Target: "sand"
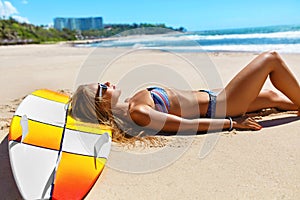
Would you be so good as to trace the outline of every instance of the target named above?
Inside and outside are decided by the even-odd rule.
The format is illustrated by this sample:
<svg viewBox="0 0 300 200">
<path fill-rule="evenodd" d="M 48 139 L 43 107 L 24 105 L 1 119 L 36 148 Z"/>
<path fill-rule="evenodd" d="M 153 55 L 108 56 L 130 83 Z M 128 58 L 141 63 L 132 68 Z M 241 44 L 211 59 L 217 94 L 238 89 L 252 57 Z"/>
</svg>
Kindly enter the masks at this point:
<svg viewBox="0 0 300 200">
<path fill-rule="evenodd" d="M 164 148 L 143 149 L 142 153 L 155 159 L 153 163 L 142 163 L 139 156 L 135 156 L 131 161 L 119 156 L 118 151 L 114 148 L 109 158 L 107 166 L 86 199 L 246 199 L 300 199 L 300 140 L 299 133 L 300 123 L 295 112 L 275 112 L 271 110 L 270 114 L 264 112 L 264 117 L 260 119 L 265 128 L 259 131 L 227 131 L 205 135 L 174 137 L 168 137 L 169 141 Z M 199 88 L 199 80 L 195 80 L 192 69 L 180 71 L 186 63 L 180 57 L 172 55 L 171 59 L 158 56 L 157 52 L 138 51 L 133 53 L 121 54 L 125 51 L 117 48 L 97 50 L 102 56 L 96 60 L 92 60 L 94 49 L 73 47 L 63 44 L 53 45 L 33 45 L 0 47 L 0 95 L 0 190 L 1 198 L 8 199 L 21 199 L 14 182 L 9 163 L 7 144 L 7 137 L 11 117 L 24 96 L 36 89 L 45 88 L 72 93 L 82 72 L 82 68 L 96 62 L 100 65 L 120 54 L 124 55 L 113 61 L 115 65 L 108 70 L 111 75 L 105 77 L 116 81 L 122 72 L 118 66 L 125 66 L 128 71 L 133 64 L 141 66 L 150 60 L 161 65 L 171 64 L 185 77 L 190 77 L 190 86 Z M 217 86 L 220 82 L 224 85 L 244 66 L 257 55 L 252 53 L 237 53 L 214 53 L 208 54 L 206 62 L 215 67 L 220 76 Z M 300 79 L 300 55 L 287 54 L 282 56 L 298 79 Z M 204 149 L 203 144 L 210 145 L 209 152 L 205 157 L 200 157 L 200 151 Z M 133 170 L 126 172 L 125 167 L 135 166 L 136 163 L 140 163 L 139 173 Z M 185 58 L 192 60 L 196 53 L 184 54 Z M 166 157 L 154 157 L 161 154 L 163 149 L 169 152 Z M 205 86 L 205 80 L 210 77 L 206 77 L 200 81 L 200 87 Z M 169 156 L 178 155 L 174 160 L 168 162 Z M 91 81 L 97 80 L 99 74 L 91 77 Z M 272 88 L 271 84 L 267 81 L 265 88 Z M 159 167 L 163 160 L 167 160 L 165 164 Z M 87 79 L 84 75 L 81 80 Z"/>
</svg>

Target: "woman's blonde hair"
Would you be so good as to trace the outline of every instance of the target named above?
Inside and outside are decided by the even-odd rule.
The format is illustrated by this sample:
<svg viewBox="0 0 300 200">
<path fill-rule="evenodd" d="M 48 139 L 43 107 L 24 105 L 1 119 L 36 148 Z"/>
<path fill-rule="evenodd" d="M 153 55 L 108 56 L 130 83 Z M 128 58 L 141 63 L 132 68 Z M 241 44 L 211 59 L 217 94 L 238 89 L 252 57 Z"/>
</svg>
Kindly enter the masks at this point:
<svg viewBox="0 0 300 200">
<path fill-rule="evenodd" d="M 161 142 L 157 139 L 152 136 L 146 136 L 142 137 L 145 131 L 137 130 L 132 129 L 132 123 L 127 122 L 120 118 L 120 117 L 113 113 L 109 105 L 111 103 L 104 99 L 96 96 L 96 91 L 87 85 L 80 85 L 70 99 L 71 108 L 69 114 L 76 120 L 89 123 L 98 123 L 104 125 L 112 130 L 112 138 L 113 142 L 124 144 L 130 144 L 134 146 L 137 141 L 144 143 L 150 144 L 152 146 L 162 146 Z"/>
</svg>

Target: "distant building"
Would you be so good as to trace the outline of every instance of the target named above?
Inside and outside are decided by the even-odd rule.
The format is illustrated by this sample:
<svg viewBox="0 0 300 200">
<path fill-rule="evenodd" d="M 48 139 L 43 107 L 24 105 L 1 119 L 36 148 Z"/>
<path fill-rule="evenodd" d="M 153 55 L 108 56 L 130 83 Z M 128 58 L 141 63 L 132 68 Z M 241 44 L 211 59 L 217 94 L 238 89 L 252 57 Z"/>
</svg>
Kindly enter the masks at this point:
<svg viewBox="0 0 300 200">
<path fill-rule="evenodd" d="M 62 29 L 66 28 L 70 30 L 77 30 L 81 31 L 90 30 L 98 30 L 103 29 L 103 21 L 102 17 L 92 17 L 88 18 L 55 18 L 54 21 L 54 28 L 58 30 L 62 30 Z"/>
</svg>

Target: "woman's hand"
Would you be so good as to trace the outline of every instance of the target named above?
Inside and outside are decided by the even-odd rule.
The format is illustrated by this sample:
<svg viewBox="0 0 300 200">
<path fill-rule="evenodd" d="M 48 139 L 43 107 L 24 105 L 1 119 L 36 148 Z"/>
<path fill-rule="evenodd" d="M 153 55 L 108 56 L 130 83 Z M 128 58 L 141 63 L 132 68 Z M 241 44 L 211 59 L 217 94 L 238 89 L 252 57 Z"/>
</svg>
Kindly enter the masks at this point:
<svg viewBox="0 0 300 200">
<path fill-rule="evenodd" d="M 248 130 L 258 130 L 262 129 L 262 126 L 255 121 L 252 117 L 239 117 L 241 118 L 237 118 L 233 119 L 233 128 Z"/>
</svg>

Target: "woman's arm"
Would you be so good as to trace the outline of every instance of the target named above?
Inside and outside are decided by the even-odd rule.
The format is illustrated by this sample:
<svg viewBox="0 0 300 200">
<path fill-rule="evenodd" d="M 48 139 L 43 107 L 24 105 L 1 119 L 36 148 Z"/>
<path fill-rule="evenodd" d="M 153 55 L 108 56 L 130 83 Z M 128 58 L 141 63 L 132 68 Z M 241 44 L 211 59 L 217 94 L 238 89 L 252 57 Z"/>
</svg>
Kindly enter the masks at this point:
<svg viewBox="0 0 300 200">
<path fill-rule="evenodd" d="M 187 119 L 183 118 L 170 114 L 159 112 L 148 106 L 143 105 L 135 106 L 135 107 L 129 111 L 131 118 L 137 125 L 149 128 L 155 130 L 160 131 L 160 130 L 168 132 L 187 131 L 203 131 L 212 130 L 229 129 L 232 123 L 233 128 L 249 129 L 256 130 L 261 129 L 260 125 L 250 118 L 243 120 L 239 122 L 233 121 L 232 122 L 228 119 L 213 119 L 205 118 Z"/>
</svg>

